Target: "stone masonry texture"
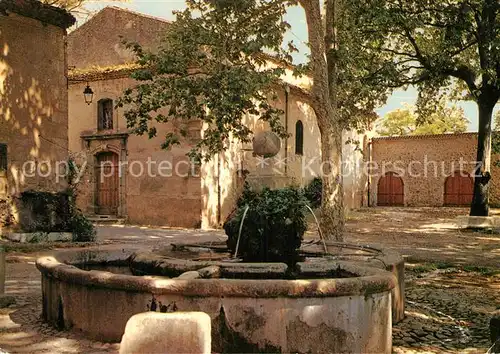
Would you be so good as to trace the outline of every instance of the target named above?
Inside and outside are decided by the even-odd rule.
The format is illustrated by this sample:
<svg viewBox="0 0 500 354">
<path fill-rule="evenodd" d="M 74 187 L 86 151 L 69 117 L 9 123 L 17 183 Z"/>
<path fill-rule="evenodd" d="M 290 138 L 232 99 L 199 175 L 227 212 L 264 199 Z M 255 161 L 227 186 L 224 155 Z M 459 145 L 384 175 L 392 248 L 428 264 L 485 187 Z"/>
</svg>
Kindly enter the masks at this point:
<svg viewBox="0 0 500 354">
<path fill-rule="evenodd" d="M 477 133 L 461 133 L 459 134 L 451 134 L 399 137 L 375 138 L 372 143 L 372 174 L 370 186 L 370 205 L 377 205 L 377 196 L 378 182 L 382 176 L 388 172 L 395 172 L 402 178 L 404 186 L 404 206 L 443 206 L 445 184 L 446 178 L 458 170 L 473 176 L 476 158 L 477 140 Z M 496 162 L 500 161 L 500 156 L 492 155 L 491 166 L 492 179 L 490 183 L 490 202 L 492 206 L 500 205 L 500 168 L 496 166 Z"/>
</svg>

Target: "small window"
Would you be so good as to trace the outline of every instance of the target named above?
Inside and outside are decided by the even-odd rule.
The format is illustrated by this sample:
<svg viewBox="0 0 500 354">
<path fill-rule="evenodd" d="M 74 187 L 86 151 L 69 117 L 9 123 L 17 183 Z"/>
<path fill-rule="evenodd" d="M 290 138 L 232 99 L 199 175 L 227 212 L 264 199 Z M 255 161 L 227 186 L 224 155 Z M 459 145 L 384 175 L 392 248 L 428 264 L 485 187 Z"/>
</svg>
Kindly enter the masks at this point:
<svg viewBox="0 0 500 354">
<path fill-rule="evenodd" d="M 295 154 L 299 155 L 303 155 L 303 124 L 300 120 L 296 122 L 295 133 Z"/>
<path fill-rule="evenodd" d="M 98 130 L 104 130 L 113 129 L 113 100 L 109 99 L 102 99 L 98 101 Z"/>
<path fill-rule="evenodd" d="M 7 171 L 8 166 L 7 155 L 7 145 L 2 143 L 0 143 L 0 174 L 5 174 Z"/>
</svg>

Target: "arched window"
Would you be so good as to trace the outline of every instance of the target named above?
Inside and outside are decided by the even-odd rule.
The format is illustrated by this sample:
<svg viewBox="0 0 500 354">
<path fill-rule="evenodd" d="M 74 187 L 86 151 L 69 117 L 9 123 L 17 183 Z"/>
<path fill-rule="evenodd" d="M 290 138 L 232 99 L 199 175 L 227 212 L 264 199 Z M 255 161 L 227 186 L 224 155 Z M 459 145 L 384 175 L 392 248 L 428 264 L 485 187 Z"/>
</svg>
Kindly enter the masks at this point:
<svg viewBox="0 0 500 354">
<path fill-rule="evenodd" d="M 8 168 L 7 151 L 7 145 L 4 143 L 0 143 L 0 176 L 6 173 Z"/>
<path fill-rule="evenodd" d="M 295 154 L 299 155 L 303 155 L 303 124 L 299 119 L 296 123 L 295 130 Z"/>
<path fill-rule="evenodd" d="M 106 98 L 107 99 L 102 99 L 98 101 L 98 130 L 102 130 L 113 129 L 113 100 Z"/>
</svg>

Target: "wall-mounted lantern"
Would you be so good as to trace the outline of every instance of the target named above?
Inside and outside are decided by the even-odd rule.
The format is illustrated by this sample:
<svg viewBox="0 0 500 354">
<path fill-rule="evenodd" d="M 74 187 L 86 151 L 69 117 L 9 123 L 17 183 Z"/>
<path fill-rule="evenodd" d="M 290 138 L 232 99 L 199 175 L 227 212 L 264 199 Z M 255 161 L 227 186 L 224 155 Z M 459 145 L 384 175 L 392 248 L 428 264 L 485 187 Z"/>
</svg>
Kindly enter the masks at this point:
<svg viewBox="0 0 500 354">
<path fill-rule="evenodd" d="M 87 84 L 87 85 L 83 92 L 85 101 L 89 106 L 92 102 L 94 93 L 88 83 Z"/>
</svg>

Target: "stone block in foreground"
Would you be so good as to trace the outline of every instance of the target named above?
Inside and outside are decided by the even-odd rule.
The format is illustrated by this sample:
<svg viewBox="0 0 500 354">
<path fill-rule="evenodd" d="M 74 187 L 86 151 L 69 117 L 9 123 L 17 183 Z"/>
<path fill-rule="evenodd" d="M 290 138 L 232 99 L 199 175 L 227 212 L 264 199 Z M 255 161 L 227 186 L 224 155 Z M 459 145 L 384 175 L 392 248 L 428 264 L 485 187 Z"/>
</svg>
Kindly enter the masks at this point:
<svg viewBox="0 0 500 354">
<path fill-rule="evenodd" d="M 132 316 L 127 322 L 120 346 L 120 354 L 161 353 L 184 353 L 211 354 L 211 319 L 206 313 L 200 312 L 187 312 L 165 313 L 147 312 Z"/>
</svg>

